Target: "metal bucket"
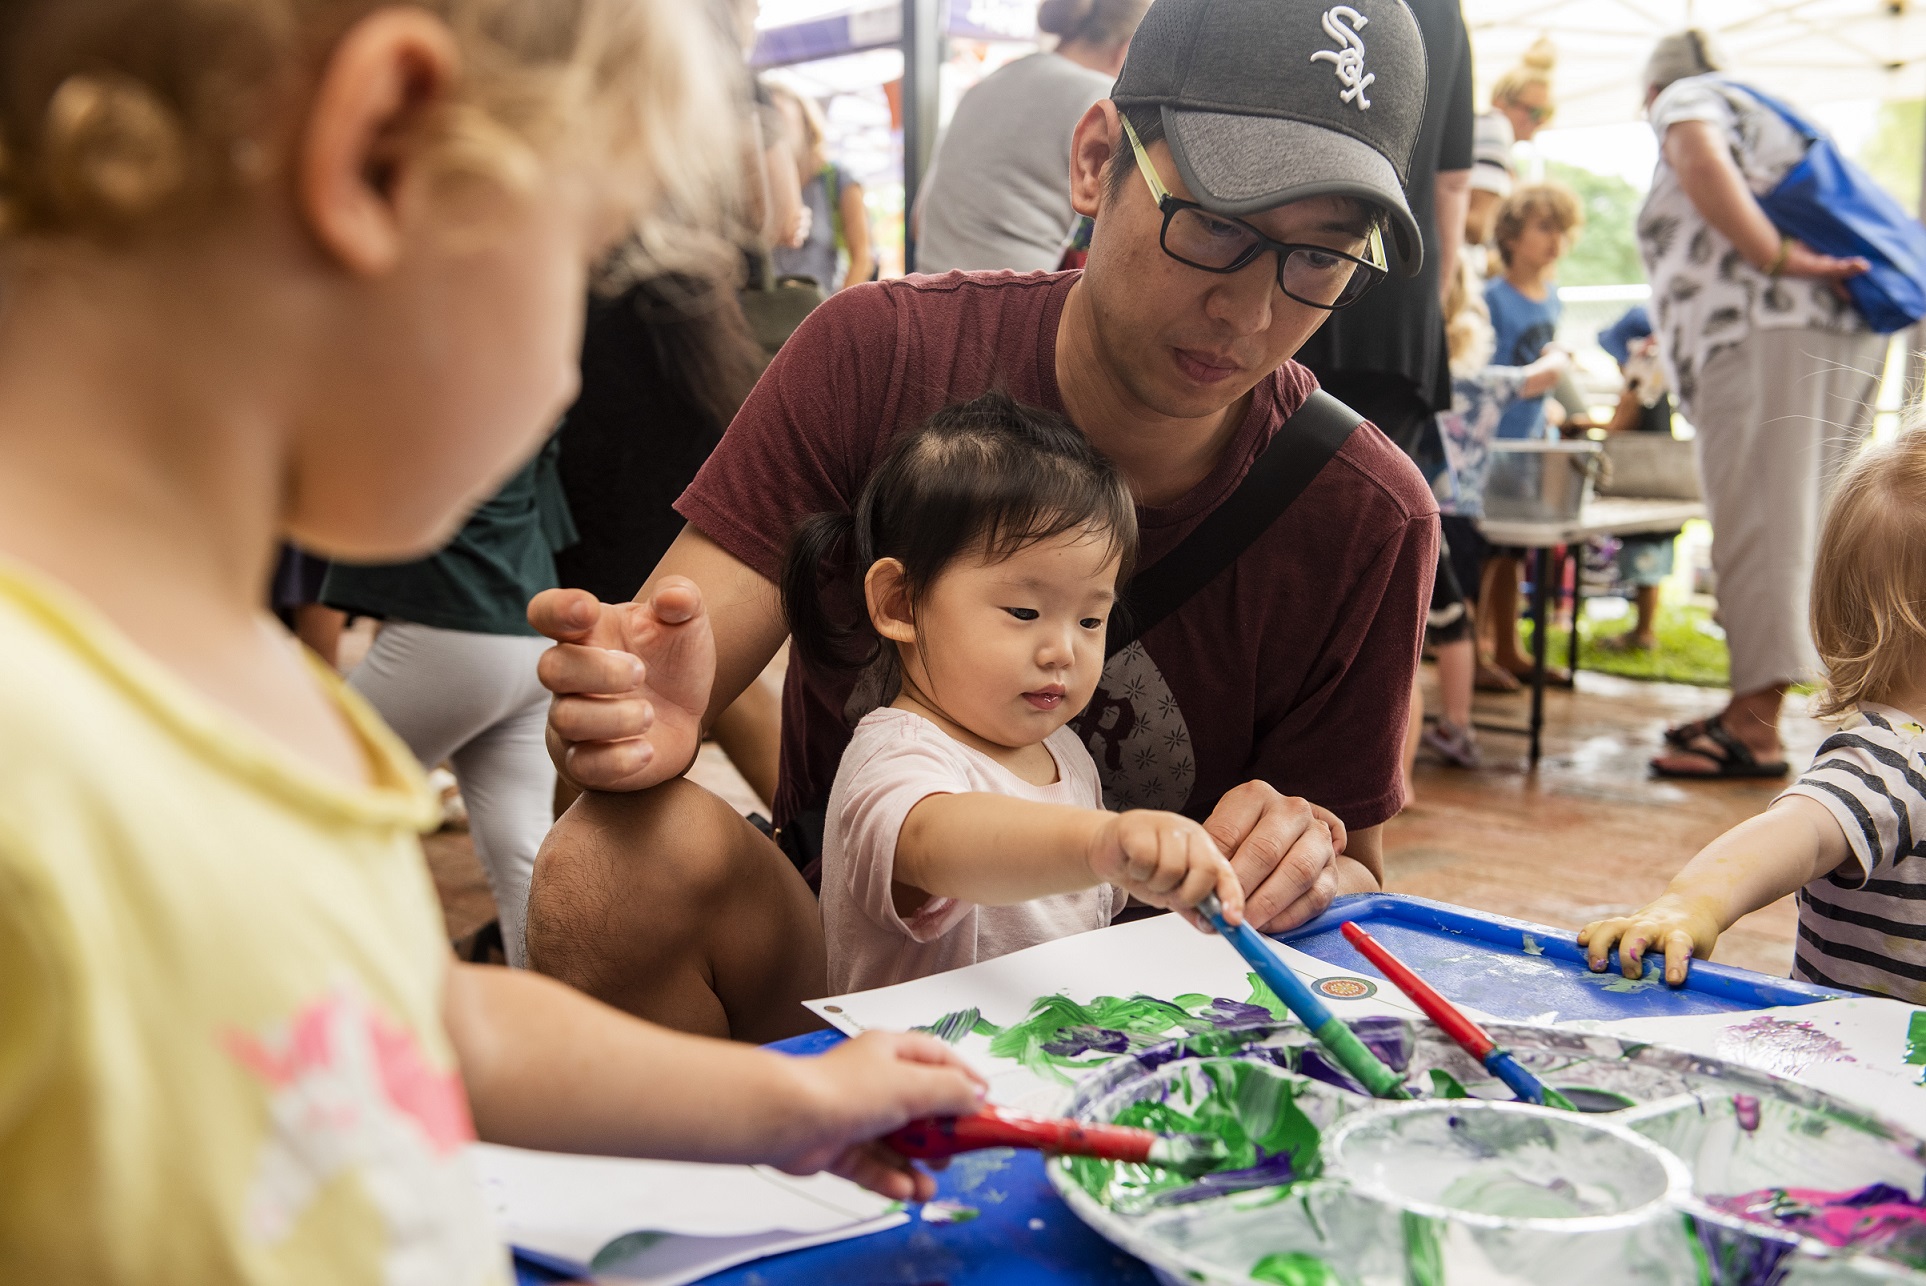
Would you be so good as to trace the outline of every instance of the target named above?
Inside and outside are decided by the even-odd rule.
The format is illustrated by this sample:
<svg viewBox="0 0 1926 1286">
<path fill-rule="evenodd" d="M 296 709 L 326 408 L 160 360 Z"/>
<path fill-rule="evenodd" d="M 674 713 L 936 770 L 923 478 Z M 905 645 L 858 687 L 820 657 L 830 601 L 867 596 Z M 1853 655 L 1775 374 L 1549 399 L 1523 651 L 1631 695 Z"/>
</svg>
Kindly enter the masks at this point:
<svg viewBox="0 0 1926 1286">
<path fill-rule="evenodd" d="M 1484 512 L 1487 519 L 1558 523 L 1576 520 L 1593 492 L 1600 466 L 1601 445 L 1590 441 L 1500 440 L 1490 443 L 1491 465 L 1484 497 Z"/>
</svg>

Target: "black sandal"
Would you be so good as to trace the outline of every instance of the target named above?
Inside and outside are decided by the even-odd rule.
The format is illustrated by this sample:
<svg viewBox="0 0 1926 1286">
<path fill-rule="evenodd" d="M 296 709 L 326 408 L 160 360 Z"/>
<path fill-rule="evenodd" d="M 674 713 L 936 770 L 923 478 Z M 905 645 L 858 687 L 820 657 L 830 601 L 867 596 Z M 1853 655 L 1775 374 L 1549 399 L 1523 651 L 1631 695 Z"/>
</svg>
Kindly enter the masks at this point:
<svg viewBox="0 0 1926 1286">
<path fill-rule="evenodd" d="M 1720 716 L 1715 715 L 1666 729 L 1663 734 L 1663 738 L 1666 743 L 1680 749 L 1687 749 L 1691 742 L 1709 736 L 1708 728 L 1718 722 Z"/>
<path fill-rule="evenodd" d="M 1712 742 L 1721 753 L 1717 755 L 1693 745 L 1673 743 L 1675 750 L 1711 761 L 1716 766 L 1712 772 L 1691 771 L 1667 768 L 1655 759 L 1648 765 L 1656 777 L 1674 779 L 1762 779 L 1783 778 L 1790 769 L 1785 760 L 1763 764 L 1750 749 L 1727 729 L 1717 716 L 1703 721 L 1703 731 L 1698 735 Z M 1673 741 L 1668 731 L 1667 740 Z"/>
</svg>

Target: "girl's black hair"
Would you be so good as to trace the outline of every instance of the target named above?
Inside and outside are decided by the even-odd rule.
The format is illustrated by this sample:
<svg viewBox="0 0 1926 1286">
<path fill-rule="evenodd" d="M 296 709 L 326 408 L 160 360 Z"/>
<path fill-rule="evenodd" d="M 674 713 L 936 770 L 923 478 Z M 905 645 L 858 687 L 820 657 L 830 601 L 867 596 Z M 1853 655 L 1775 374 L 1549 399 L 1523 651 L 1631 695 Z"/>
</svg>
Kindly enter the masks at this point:
<svg viewBox="0 0 1926 1286">
<path fill-rule="evenodd" d="M 1086 527 L 1102 533 L 1123 562 L 1119 580 L 1127 576 L 1138 543 L 1134 502 L 1118 470 L 1063 416 L 1018 403 L 1003 393 L 993 392 L 937 412 L 924 426 L 895 440 L 865 483 L 851 512 L 821 513 L 804 520 L 792 536 L 779 585 L 795 652 L 810 663 L 848 671 L 881 664 L 894 678 L 895 648 L 883 646 L 865 607 L 863 583 L 870 567 L 885 557 L 901 561 L 912 606 L 956 558 L 979 551 L 999 561 L 1034 543 Z"/>
</svg>

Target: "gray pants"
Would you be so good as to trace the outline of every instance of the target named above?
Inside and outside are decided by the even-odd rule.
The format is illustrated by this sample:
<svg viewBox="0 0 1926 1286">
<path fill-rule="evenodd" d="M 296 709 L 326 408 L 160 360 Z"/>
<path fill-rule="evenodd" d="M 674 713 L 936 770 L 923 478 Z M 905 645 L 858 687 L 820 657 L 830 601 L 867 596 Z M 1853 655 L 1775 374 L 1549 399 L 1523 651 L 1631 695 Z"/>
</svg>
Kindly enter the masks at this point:
<svg viewBox="0 0 1926 1286">
<path fill-rule="evenodd" d="M 556 775 L 544 744 L 549 695 L 536 677 L 536 660 L 549 645 L 546 639 L 446 630 L 396 621 L 383 627 L 363 663 L 350 674 L 349 684 L 372 704 L 427 769 L 449 761 L 469 812 L 472 841 L 495 898 L 509 962 L 519 968 L 526 964 L 525 927 L 529 886 L 536 853 L 551 824 Z"/>
<path fill-rule="evenodd" d="M 1818 677 L 1818 659 L 1811 640 L 1808 618 L 1810 580 L 1825 500 L 1839 472 L 1868 437 L 1889 338 L 1883 336 L 1788 329 L 1757 331 L 1705 364 L 1689 417 L 1697 432 L 1697 452 L 1714 539 L 1712 552 L 1721 622 L 1728 636 L 1732 692 L 1741 695 Z"/>
</svg>

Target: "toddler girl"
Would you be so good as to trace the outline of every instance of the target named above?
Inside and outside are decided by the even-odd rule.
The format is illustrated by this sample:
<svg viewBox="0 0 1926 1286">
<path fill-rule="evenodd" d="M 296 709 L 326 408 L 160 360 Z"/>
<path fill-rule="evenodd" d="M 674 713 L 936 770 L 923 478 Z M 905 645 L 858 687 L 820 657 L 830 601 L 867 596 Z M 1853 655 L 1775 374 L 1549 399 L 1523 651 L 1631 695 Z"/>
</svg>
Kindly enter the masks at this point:
<svg viewBox="0 0 1926 1286">
<path fill-rule="evenodd" d="M 836 1169 L 904 1200 L 933 1186 L 871 1140 L 918 1115 L 966 1111 L 979 1100 L 970 1076 L 939 1041 L 878 1033 L 811 1060 L 665 1031 L 526 972 L 454 964 L 417 833 L 438 811 L 414 759 L 372 712 L 262 610 L 263 589 L 284 538 L 329 559 L 410 559 L 436 547 L 537 448 L 575 388 L 587 275 L 630 226 L 657 248 L 679 230 L 651 211 L 713 209 L 709 164 L 735 155 L 725 77 L 700 13 L 685 0 L 13 0 L 0 21 L 0 643 L 0 1282 L 91 1286 L 321 1282 L 480 1286 L 512 1275 L 463 1153 L 474 1134 L 524 1147 Z"/>
<path fill-rule="evenodd" d="M 1137 538 L 1133 502 L 1117 471 L 1063 419 L 993 394 L 943 412 L 895 442 L 848 514 L 820 514 L 799 528 L 785 566 L 781 588 L 795 647 L 813 663 L 865 668 L 855 701 L 867 706 L 845 753 L 826 809 L 822 897 L 831 989 L 841 992 L 881 986 L 947 970 L 1110 923 L 1129 896 L 1187 912 L 1214 890 L 1233 919 L 1241 918 L 1242 893 L 1225 857 L 1199 824 L 1171 812 L 1105 812 L 1095 763 L 1068 724 L 1093 695 L 1104 663 L 1106 624 Z M 855 627 L 840 625 L 833 606 L 842 593 Z"/>
<path fill-rule="evenodd" d="M 1926 830 L 1926 513 L 1926 427 L 1914 426 L 1889 443 L 1867 449 L 1842 475 L 1824 523 L 1811 590 L 1811 627 L 1829 678 L 1818 712 L 1843 718 L 1842 730 L 1820 745 L 1810 770 L 1760 814 L 1705 846 L 1657 900 L 1628 916 L 1595 921 L 1580 933 L 1593 971 L 1603 971 L 1615 943 L 1625 975 L 1638 978 L 1646 950 L 1664 953 L 1666 981 L 1683 983 L 1692 958 L 1709 956 L 1720 934 L 1743 915 L 1797 892 L 1800 924 L 1792 976 L 1821 985 L 1926 1004 Z"/>
</svg>

